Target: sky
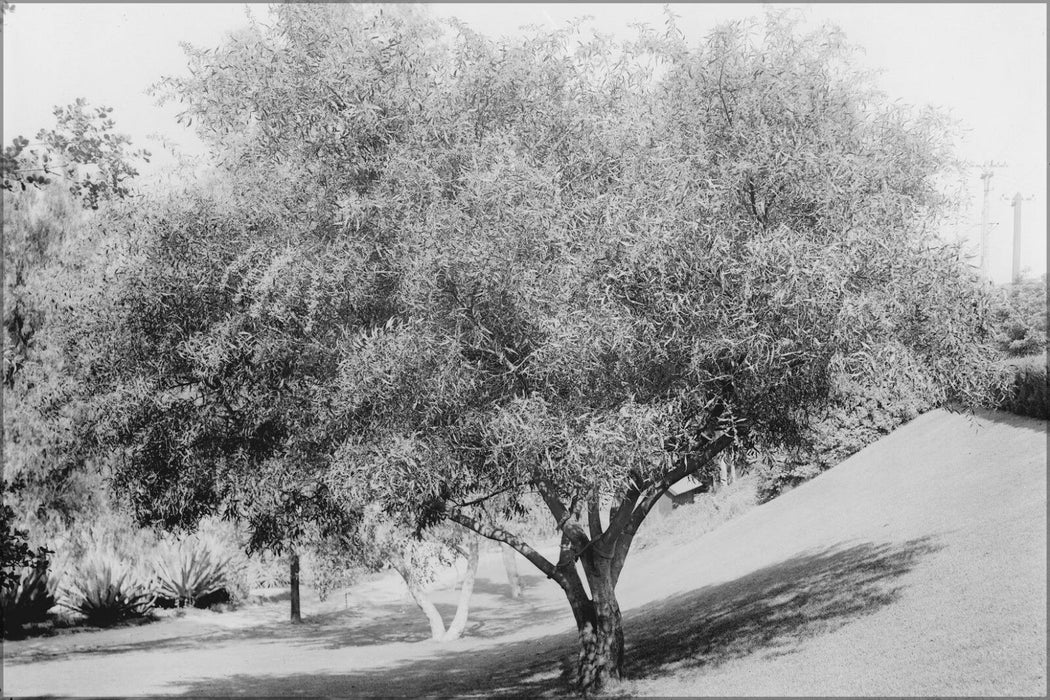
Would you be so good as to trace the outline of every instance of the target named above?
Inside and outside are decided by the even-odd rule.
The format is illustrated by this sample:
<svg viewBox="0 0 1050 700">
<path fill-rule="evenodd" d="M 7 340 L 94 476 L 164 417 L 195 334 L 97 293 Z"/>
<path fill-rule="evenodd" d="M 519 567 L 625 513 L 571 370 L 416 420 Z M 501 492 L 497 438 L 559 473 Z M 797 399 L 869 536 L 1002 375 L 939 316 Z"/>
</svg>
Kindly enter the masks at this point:
<svg viewBox="0 0 1050 700">
<path fill-rule="evenodd" d="M 848 40 L 864 49 L 862 64 L 881 71 L 879 84 L 891 98 L 918 105 L 930 104 L 947 110 L 966 129 L 958 152 L 975 165 L 968 183 L 970 209 L 958 234 L 977 248 L 982 192 L 978 165 L 989 161 L 1006 165 L 993 170 L 989 200 L 991 277 L 999 283 L 1010 279 L 1014 216 L 1010 201 L 1016 193 L 1022 194 L 1022 267 L 1036 274 L 1046 271 L 1047 151 L 1046 5 L 1040 4 L 777 4 L 801 9 L 808 23 L 832 22 L 842 28 Z M 160 153 L 164 149 L 150 137 L 160 134 L 192 152 L 201 147 L 191 131 L 175 123 L 177 105 L 158 106 L 145 90 L 162 76 L 183 74 L 186 64 L 180 41 L 204 47 L 217 45 L 226 33 L 247 23 L 247 12 L 264 17 L 267 8 L 261 4 L 187 3 L 64 4 L 15 2 L 15 11 L 5 17 L 3 31 L 3 143 L 21 134 L 31 138 L 40 128 L 53 125 L 52 108 L 85 96 L 91 103 L 110 106 L 119 130 L 131 135 L 135 144 Z M 438 16 L 455 16 L 488 36 L 514 36 L 526 24 L 558 26 L 575 17 L 591 15 L 598 30 L 620 36 L 630 35 L 633 22 L 663 25 L 663 4 L 490 4 L 431 4 L 431 11 Z M 697 43 L 719 22 L 761 15 L 762 4 L 671 4 L 688 39 Z"/>
</svg>

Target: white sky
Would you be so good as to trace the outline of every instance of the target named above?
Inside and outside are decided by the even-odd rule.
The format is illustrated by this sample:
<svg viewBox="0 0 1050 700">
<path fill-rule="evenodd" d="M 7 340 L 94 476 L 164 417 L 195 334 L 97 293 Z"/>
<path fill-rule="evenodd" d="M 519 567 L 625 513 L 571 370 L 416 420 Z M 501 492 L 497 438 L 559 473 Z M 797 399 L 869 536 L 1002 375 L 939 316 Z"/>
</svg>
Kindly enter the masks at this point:
<svg viewBox="0 0 1050 700">
<path fill-rule="evenodd" d="M 880 84 L 890 96 L 914 104 L 931 104 L 946 108 L 969 129 L 960 154 L 976 163 L 992 160 L 1007 163 L 991 180 L 991 269 L 994 280 L 1006 281 L 1010 276 L 1013 215 L 1008 198 L 1018 191 L 1030 198 L 1023 207 L 1022 265 L 1037 273 L 1046 271 L 1047 150 L 1046 47 L 1046 6 L 1041 4 L 798 4 L 813 22 L 830 21 L 842 27 L 850 41 L 864 48 L 867 66 L 884 70 Z M 118 129 L 132 136 L 135 144 L 159 153 L 161 147 L 146 137 L 161 133 L 193 151 L 198 147 L 194 135 L 174 122 L 175 106 L 160 108 L 143 91 L 163 75 L 180 73 L 186 68 L 179 41 L 205 46 L 216 45 L 226 32 L 246 23 L 246 5 L 214 3 L 176 4 L 40 4 L 15 0 L 15 12 L 5 17 L 3 32 L 3 143 L 20 134 L 31 138 L 39 128 L 52 125 L 51 107 L 81 98 L 113 107 Z M 524 24 L 558 25 L 574 17 L 593 14 L 597 28 L 620 36 L 631 32 L 631 22 L 664 23 L 661 4 L 440 4 L 431 6 L 436 15 L 458 17 L 480 31 L 494 36 L 514 34 Z M 689 39 L 699 41 L 717 22 L 761 14 L 762 6 L 743 4 L 671 5 Z M 976 242 L 981 189 L 976 169 L 971 186 L 973 226 L 961 233 Z M 254 4 L 250 12 L 263 16 L 266 7 Z"/>
</svg>

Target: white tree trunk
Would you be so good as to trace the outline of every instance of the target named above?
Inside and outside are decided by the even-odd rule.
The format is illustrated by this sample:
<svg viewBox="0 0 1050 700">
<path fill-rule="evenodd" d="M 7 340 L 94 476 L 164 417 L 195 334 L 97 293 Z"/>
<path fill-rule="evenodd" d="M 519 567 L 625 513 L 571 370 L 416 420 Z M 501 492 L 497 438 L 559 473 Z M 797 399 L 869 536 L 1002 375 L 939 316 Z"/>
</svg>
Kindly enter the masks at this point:
<svg viewBox="0 0 1050 700">
<path fill-rule="evenodd" d="M 443 640 L 451 640 L 458 639 L 465 629 L 468 620 L 470 600 L 474 586 L 479 559 L 479 540 L 477 535 L 472 533 L 469 537 L 467 544 L 467 568 L 463 578 L 457 609 L 454 617 L 443 637 Z"/>
<path fill-rule="evenodd" d="M 406 563 L 397 560 L 392 565 L 405 582 L 410 594 L 414 601 L 427 617 L 431 630 L 431 637 L 434 641 L 443 639 L 446 633 L 442 617 L 427 595 L 423 588 L 415 582 Z"/>
<path fill-rule="evenodd" d="M 503 561 L 510 587 L 510 597 L 514 599 L 520 598 L 522 594 L 522 589 L 516 563 L 516 553 L 510 546 L 505 543 L 500 543 Z"/>
</svg>

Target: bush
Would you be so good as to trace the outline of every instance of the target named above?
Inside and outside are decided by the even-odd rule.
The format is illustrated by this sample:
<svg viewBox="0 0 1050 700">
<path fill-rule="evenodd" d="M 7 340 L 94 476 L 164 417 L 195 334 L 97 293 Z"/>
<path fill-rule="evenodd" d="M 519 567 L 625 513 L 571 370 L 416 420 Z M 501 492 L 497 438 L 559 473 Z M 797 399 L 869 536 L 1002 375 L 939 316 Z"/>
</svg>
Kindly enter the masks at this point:
<svg viewBox="0 0 1050 700">
<path fill-rule="evenodd" d="M 304 583 L 314 589 L 321 601 L 326 601 L 330 593 L 350 585 L 355 582 L 357 572 L 352 566 L 348 565 L 348 557 L 332 550 L 316 550 L 306 552 L 303 557 Z"/>
<path fill-rule="evenodd" d="M 190 606 L 203 607 L 220 602 L 229 602 L 230 596 L 226 589 L 231 558 L 218 553 L 205 537 L 192 536 L 179 543 L 169 544 L 165 553 L 156 561 L 154 569 L 157 604 L 161 607 L 181 607 Z"/>
<path fill-rule="evenodd" d="M 48 566 L 45 562 L 32 567 L 26 567 L 22 572 L 17 582 L 7 581 L 0 592 L 3 614 L 3 627 L 5 635 L 29 623 L 39 622 L 45 620 L 48 612 L 56 603 L 54 579 L 49 575 Z"/>
<path fill-rule="evenodd" d="M 1002 286 L 998 290 L 998 296 L 991 310 L 990 318 L 995 341 L 999 348 L 1009 356 L 1016 357 L 1028 356 L 1045 352 L 1047 345 L 1047 291 L 1045 274 L 1037 279 L 1028 279 L 1012 284 Z"/>
<path fill-rule="evenodd" d="M 1010 362 L 1007 366 L 1014 375 L 1013 381 L 1000 406 L 1004 410 L 1020 415 L 1043 419 L 1050 419 L 1050 402 L 1048 398 L 1047 373 L 1047 354 L 1032 356 Z"/>
<path fill-rule="evenodd" d="M 122 620 L 146 616 L 154 605 L 155 597 L 148 582 L 141 575 L 118 558 L 115 553 L 95 552 L 85 558 L 71 575 L 68 587 L 63 593 L 61 605 L 84 615 L 88 623 L 101 626 L 111 625 Z"/>
<path fill-rule="evenodd" d="M 27 532 L 14 527 L 14 511 L 4 503 L 0 508 L 0 536 L 2 540 L 0 551 L 0 606 L 4 633 L 20 628 L 24 624 L 43 620 L 51 607 L 55 604 L 54 587 L 48 573 L 50 550 L 41 547 L 34 550 L 29 546 Z"/>
<path fill-rule="evenodd" d="M 829 469 L 903 424 L 926 412 L 941 399 L 910 353 L 899 346 L 888 344 L 871 353 L 872 361 L 893 370 L 879 382 L 862 384 L 846 376 L 837 376 L 826 412 L 810 422 L 807 447 L 788 451 L 774 451 L 767 455 L 759 472 L 758 497 L 761 504 Z"/>
<path fill-rule="evenodd" d="M 246 568 L 246 576 L 248 584 L 251 588 L 287 588 L 290 584 L 290 573 L 288 564 L 286 559 L 265 551 L 261 551 L 253 554 L 248 560 Z"/>
</svg>

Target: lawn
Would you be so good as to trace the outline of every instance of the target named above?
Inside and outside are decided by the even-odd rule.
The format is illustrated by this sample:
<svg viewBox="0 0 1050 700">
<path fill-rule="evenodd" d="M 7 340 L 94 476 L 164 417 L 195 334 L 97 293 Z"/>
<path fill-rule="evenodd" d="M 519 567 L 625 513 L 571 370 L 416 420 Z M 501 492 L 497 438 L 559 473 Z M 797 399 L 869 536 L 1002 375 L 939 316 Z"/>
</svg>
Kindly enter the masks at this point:
<svg viewBox="0 0 1050 700">
<path fill-rule="evenodd" d="M 1046 422 L 1003 414 L 961 415 L 937 411 L 924 415 L 816 479 L 693 540 L 651 545 L 629 559 L 619 587 L 626 625 L 629 679 L 609 690 L 611 695 L 1046 695 Z M 575 651 L 574 627 L 559 589 L 540 576 L 528 576 L 523 600 L 510 600 L 497 551 L 483 554 L 467 638 L 446 644 L 429 643 L 427 623 L 391 575 L 376 576 L 322 603 L 306 591 L 303 626 L 286 624 L 286 602 L 277 601 L 224 613 L 199 611 L 147 625 L 99 631 L 74 632 L 5 643 L 4 693 L 8 695 L 279 695 L 566 694 L 562 673 Z M 434 595 L 444 613 L 455 605 L 452 586 Z"/>
</svg>

